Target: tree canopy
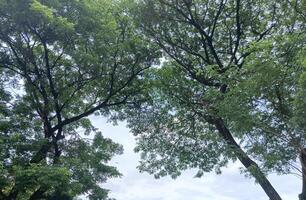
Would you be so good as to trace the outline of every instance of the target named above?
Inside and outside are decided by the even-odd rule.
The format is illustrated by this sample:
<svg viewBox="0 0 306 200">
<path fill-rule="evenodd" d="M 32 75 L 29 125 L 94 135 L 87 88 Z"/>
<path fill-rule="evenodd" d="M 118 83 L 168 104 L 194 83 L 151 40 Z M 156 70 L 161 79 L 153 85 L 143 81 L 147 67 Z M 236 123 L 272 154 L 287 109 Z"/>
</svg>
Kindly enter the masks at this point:
<svg viewBox="0 0 306 200">
<path fill-rule="evenodd" d="M 213 170 L 217 172 L 229 162 L 238 160 L 246 167 L 246 171 L 259 183 L 270 199 L 282 199 L 266 177 L 266 173 L 273 171 L 288 173 L 296 169 L 294 165 L 301 154 L 292 142 L 296 139 L 303 148 L 305 135 L 300 129 L 295 129 L 299 137 L 283 141 L 292 135 L 292 127 L 281 112 L 290 113 L 287 107 L 303 113 L 306 109 L 301 107 L 302 100 L 291 100 L 301 95 L 301 83 L 299 75 L 304 72 L 303 63 L 305 40 L 305 1 L 219 1 L 193 0 L 169 1 L 159 0 L 157 1 L 140 1 L 139 23 L 144 33 L 150 36 L 163 50 L 166 62 L 161 68 L 151 70 L 147 75 L 148 85 L 147 96 L 149 100 L 138 109 L 130 111 L 128 116 L 131 128 L 138 137 L 138 146 L 136 150 L 142 153 L 142 161 L 139 168 L 158 177 L 168 175 L 175 177 L 180 175 L 181 171 L 190 168 L 199 168 L 197 176 L 202 176 L 204 172 L 209 172 Z M 298 113 L 294 119 L 302 119 Z M 299 109 L 292 104 L 299 104 Z"/>
<path fill-rule="evenodd" d="M 68 0 L 54 0 L 48 1 L 28 0 L 22 1 L 8 0 L 0 0 L 0 61 L 1 85 L 0 140 L 1 149 L 0 158 L 0 199 L 69 199 L 82 194 L 87 195 L 91 199 L 108 199 L 107 195 L 108 191 L 101 187 L 101 183 L 105 182 L 108 178 L 121 176 L 116 168 L 106 164 L 114 155 L 122 153 L 122 147 L 106 138 L 92 125 L 87 117 L 92 114 L 107 116 L 120 110 L 121 105 L 132 105 L 137 95 L 142 89 L 140 84 L 142 77 L 143 70 L 154 64 L 154 59 L 158 54 L 154 46 L 148 43 L 142 35 L 136 33 L 134 24 L 127 13 L 130 5 L 129 1 L 92 0 L 88 1 Z"/>
<path fill-rule="evenodd" d="M 184 170 L 191 168 L 199 169 L 195 177 L 202 177 L 204 173 L 214 171 L 218 174 L 230 162 L 240 161 L 245 166 L 245 172 L 256 180 L 271 200 L 281 200 L 280 196 L 267 178 L 268 173 L 275 172 L 281 174 L 300 173 L 304 185 L 299 199 L 306 200 L 306 108 L 306 59 L 306 9 L 306 0 L 284 0 L 278 1 L 256 0 L 136 0 L 23 0 L 0 0 L 0 200 L 72 199 L 80 195 L 87 195 L 91 200 L 108 199 L 108 191 L 100 185 L 109 178 L 121 176 L 116 168 L 107 164 L 113 156 L 122 153 L 122 146 L 106 138 L 91 123 L 87 116 L 94 114 L 103 116 L 113 120 L 127 120 L 128 125 L 137 137 L 136 151 L 141 153 L 140 170 L 154 174 L 156 178 L 168 175 L 175 178 Z"/>
</svg>

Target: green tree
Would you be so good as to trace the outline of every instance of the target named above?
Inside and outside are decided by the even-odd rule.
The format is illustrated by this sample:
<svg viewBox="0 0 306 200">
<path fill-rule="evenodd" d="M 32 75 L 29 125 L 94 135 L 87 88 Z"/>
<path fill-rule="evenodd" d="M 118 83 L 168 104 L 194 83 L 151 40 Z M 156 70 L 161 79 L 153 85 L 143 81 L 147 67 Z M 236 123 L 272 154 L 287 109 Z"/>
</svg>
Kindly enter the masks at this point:
<svg viewBox="0 0 306 200">
<path fill-rule="evenodd" d="M 248 151 L 255 145 L 246 141 L 253 132 L 245 127 L 256 128 L 253 119 L 248 118 L 254 114 L 249 111 L 249 107 L 260 109 L 258 106 L 246 103 L 240 106 L 240 98 L 245 97 L 237 85 L 243 82 L 245 78 L 245 72 L 252 64 L 253 68 L 252 75 L 256 75 L 262 79 L 252 80 L 255 85 L 262 80 L 270 83 L 270 77 L 263 71 L 259 76 L 256 71 L 261 69 L 252 62 L 263 60 L 261 54 L 265 54 L 268 61 L 270 56 L 274 51 L 267 52 L 267 43 L 274 44 L 281 41 L 283 35 L 292 35 L 304 32 L 305 25 L 299 16 L 302 1 L 242 1 L 238 0 L 222 1 L 191 0 L 167 1 L 162 0 L 154 1 L 140 1 L 139 6 L 141 10 L 139 23 L 145 33 L 151 36 L 152 40 L 160 46 L 165 53 L 166 62 L 161 69 L 155 69 L 146 75 L 149 81 L 147 94 L 149 101 L 141 105 L 138 110 L 132 110 L 128 117 L 133 116 L 129 121 L 130 126 L 138 138 L 138 144 L 137 151 L 141 151 L 143 160 L 140 165 L 141 170 L 154 174 L 158 177 L 168 175 L 175 177 L 179 175 L 181 170 L 189 168 L 199 168 L 198 176 L 202 176 L 203 172 L 215 170 L 218 174 L 221 167 L 225 166 L 229 160 L 235 161 L 238 159 L 261 186 L 271 200 L 281 200 L 280 196 L 267 179 L 265 173 L 267 168 L 263 168 L 263 162 Z M 262 94 L 249 84 L 246 88 L 250 91 L 257 92 L 258 96 L 253 101 L 259 101 Z M 275 55 L 279 63 L 283 60 Z M 261 133 L 256 137 L 264 137 Z M 238 123 L 243 126 L 235 127 Z"/>
<path fill-rule="evenodd" d="M 91 0 L 87 1 L 71 0 L 53 0 L 49 1 L 27 0 L 23 1 L 9 0 L 0 0 L 0 71 L 1 75 L 0 92 L 0 150 L 0 198 L 9 200 L 18 199 L 71 199 L 77 195 L 86 194 L 92 199 L 108 199 L 107 195 L 108 191 L 101 187 L 101 183 L 112 177 L 120 176 L 118 170 L 106 164 L 114 155 L 122 153 L 122 147 L 103 137 L 101 133 L 92 125 L 87 117 L 92 114 L 107 116 L 120 110 L 122 105 L 132 105 L 137 94 L 142 90 L 141 85 L 143 71 L 152 65 L 158 52 L 151 48 L 144 38 L 137 34 L 128 14 L 128 8 L 133 5 L 128 1 Z M 88 134 L 94 135 L 93 139 L 85 139 Z"/>
<path fill-rule="evenodd" d="M 240 72 L 236 82 L 232 90 L 226 94 L 224 102 L 219 105 L 219 109 L 221 110 L 224 117 L 232 120 L 230 127 L 238 133 L 249 155 L 250 155 L 260 162 L 261 169 L 267 172 L 276 172 L 280 174 L 298 173 L 302 177 L 303 183 L 303 188 L 300 198 L 304 200 L 306 196 L 305 180 L 305 114 L 305 103 L 304 105 L 305 86 L 303 82 L 303 78 L 305 69 L 305 50 L 306 38 L 305 31 L 292 33 L 265 41 L 255 47 L 258 51 L 248 58 L 245 64 L 245 68 Z"/>
<path fill-rule="evenodd" d="M 232 82 L 232 89 L 225 96 L 224 102 L 218 105 L 221 115 L 230 122 L 229 126 L 233 131 L 237 133 L 246 150 L 249 155 L 257 160 L 262 170 L 267 173 L 271 172 L 275 172 L 279 174 L 296 174 L 302 178 L 302 191 L 300 195 L 301 200 L 306 200 L 306 183 L 305 168 L 306 164 L 305 155 L 305 114 L 305 104 L 303 104 L 305 93 L 305 85 L 303 85 L 303 78 L 305 71 L 305 55 L 306 34 L 305 29 L 306 25 L 305 10 L 305 2 L 300 2 L 302 6 L 297 7 L 292 17 L 286 19 L 284 25 L 290 26 L 291 31 L 281 34 L 275 34 L 270 38 L 263 41 L 253 46 L 253 53 L 245 60 L 245 66 L 235 77 L 236 80 Z"/>
</svg>

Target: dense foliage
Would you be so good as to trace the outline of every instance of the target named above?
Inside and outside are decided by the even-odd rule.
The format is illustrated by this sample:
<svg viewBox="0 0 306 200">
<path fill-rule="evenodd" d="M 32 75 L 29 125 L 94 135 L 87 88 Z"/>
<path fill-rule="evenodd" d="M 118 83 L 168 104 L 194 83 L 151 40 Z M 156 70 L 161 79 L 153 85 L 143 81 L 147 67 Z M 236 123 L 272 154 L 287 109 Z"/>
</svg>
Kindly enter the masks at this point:
<svg viewBox="0 0 306 200">
<path fill-rule="evenodd" d="M 289 173 L 296 172 L 296 163 L 301 155 L 301 151 L 305 146 L 305 133 L 295 122 L 304 123 L 303 90 L 300 74 L 304 72 L 303 61 L 305 54 L 305 1 L 242 1 L 238 0 L 220 1 L 194 0 L 166 1 L 162 0 L 154 1 L 149 0 L 138 3 L 141 10 L 138 15 L 139 24 L 145 34 L 149 35 L 164 51 L 165 63 L 161 68 L 151 70 L 147 75 L 148 85 L 147 95 L 148 101 L 140 106 L 139 110 L 132 110 L 128 116 L 131 128 L 138 137 L 138 146 L 136 150 L 142 153 L 141 170 L 146 171 L 158 177 L 168 175 L 175 177 L 188 168 L 197 168 L 199 178 L 205 172 L 215 171 L 219 173 L 228 162 L 239 160 L 245 167 L 247 172 L 253 176 L 271 199 L 281 199 L 266 177 L 267 172 Z M 290 118 L 285 117 L 292 112 L 296 112 Z"/>
<path fill-rule="evenodd" d="M 145 41 L 142 36 L 136 34 L 134 25 L 127 14 L 127 10 L 132 4 L 128 1 L 92 0 L 88 1 L 68 0 L 53 0 L 49 1 L 27 0 L 23 1 L 7 0 L 0 0 L 0 71 L 1 75 L 0 92 L 0 143 L 1 147 L 0 156 L 0 199 L 69 199 L 82 194 L 89 196 L 89 199 L 107 199 L 107 191 L 101 187 L 101 183 L 105 182 L 108 178 L 121 176 L 118 170 L 106 164 L 114 155 L 122 153 L 122 147 L 106 138 L 92 125 L 87 117 L 91 114 L 98 114 L 106 116 L 119 110 L 120 105 L 132 105 L 135 97 L 141 89 L 140 83 L 143 70 L 151 66 L 156 53 Z"/>
<path fill-rule="evenodd" d="M 80 195 L 86 195 L 91 199 L 108 199 L 108 191 L 100 185 L 109 178 L 121 176 L 119 172 L 107 163 L 113 156 L 122 152 L 121 146 L 104 137 L 90 122 L 88 116 L 95 114 L 108 117 L 112 120 L 125 119 L 139 141 L 136 149 L 142 156 L 139 169 L 159 177 L 169 175 L 174 178 L 180 175 L 181 171 L 190 168 L 198 169 L 197 177 L 201 177 L 204 173 L 214 171 L 218 174 L 230 162 L 240 161 L 245 167 L 245 171 L 257 181 L 271 200 L 282 200 L 266 176 L 273 171 L 280 174 L 299 173 L 303 179 L 303 188 L 299 199 L 306 200 L 306 100 L 306 49 L 306 0 L 269 1 L 265 0 L 155 0 L 49 0 L 0 0 L 0 187 L 0 199 L 10 200 L 59 199 L 72 199 Z M 158 67 L 158 59 L 163 61 Z"/>
</svg>

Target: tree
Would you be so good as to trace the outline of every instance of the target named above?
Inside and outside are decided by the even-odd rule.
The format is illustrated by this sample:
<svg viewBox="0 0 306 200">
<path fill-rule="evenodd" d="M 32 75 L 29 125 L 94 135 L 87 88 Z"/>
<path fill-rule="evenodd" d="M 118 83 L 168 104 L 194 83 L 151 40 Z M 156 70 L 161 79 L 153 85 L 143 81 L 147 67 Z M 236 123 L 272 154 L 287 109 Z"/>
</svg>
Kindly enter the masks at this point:
<svg viewBox="0 0 306 200">
<path fill-rule="evenodd" d="M 189 168 L 199 168 L 197 176 L 201 176 L 204 172 L 215 170 L 219 173 L 221 167 L 225 166 L 228 161 L 237 159 L 245 166 L 247 171 L 255 178 L 270 199 L 276 200 L 282 199 L 268 180 L 261 166 L 261 161 L 250 155 L 245 140 L 250 134 L 250 130 L 234 128 L 237 121 L 246 126 L 254 121 L 246 121 L 245 114 L 249 115 L 253 113 L 245 112 L 236 99 L 242 95 L 236 96 L 231 92 L 236 91 L 237 84 L 244 80 L 243 71 L 253 62 L 253 58 L 262 52 L 261 47 L 265 41 L 269 41 L 273 44 L 278 42 L 275 38 L 282 35 L 293 34 L 304 31 L 301 20 L 296 17 L 300 1 L 227 1 L 184 0 L 178 1 L 141 1 L 140 6 L 142 11 L 139 23 L 145 33 L 149 35 L 165 52 L 166 61 L 162 69 L 156 69 L 147 75 L 149 80 L 147 97 L 151 100 L 141 105 L 138 110 L 132 110 L 128 117 L 130 126 L 135 134 L 139 136 L 137 151 L 142 151 L 142 160 L 140 169 L 156 175 L 157 177 L 169 174 L 174 177 L 180 174 L 180 171 Z M 257 73 L 255 67 L 252 74 Z M 236 140 L 241 141 L 240 145 Z M 248 104 L 244 104 L 247 109 Z"/>
<path fill-rule="evenodd" d="M 60 0 L 42 1 L 34 0 L 17 1 L 11 0 L 0 0 L 0 70 L 1 74 L 0 93 L 0 140 L 1 150 L 0 157 L 1 161 L 0 168 L 0 198 L 9 200 L 16 199 L 70 199 L 81 194 L 87 194 L 90 199 L 107 199 L 107 191 L 101 187 L 100 183 L 105 182 L 108 178 L 121 176 L 118 170 L 106 164 L 114 155 L 122 153 L 122 147 L 108 139 L 104 138 L 100 132 L 92 126 L 87 117 L 92 114 L 107 116 L 120 110 L 122 105 L 131 105 L 140 91 L 143 71 L 152 65 L 158 53 L 143 37 L 136 33 L 134 24 L 130 20 L 127 10 L 132 4 L 128 1 L 116 1 L 100 0 L 96 1 Z M 85 139 L 88 134 L 94 135 L 93 139 Z"/>
<path fill-rule="evenodd" d="M 306 199 L 305 176 L 305 141 L 304 116 L 305 108 L 303 103 L 305 91 L 305 85 L 303 85 L 303 76 L 305 69 L 305 31 L 297 31 L 297 32 L 275 37 L 271 40 L 267 40 L 256 46 L 256 53 L 249 57 L 244 68 L 239 75 L 233 89 L 227 93 L 225 102 L 219 105 L 220 110 L 222 110 L 224 117 L 232 120 L 231 128 L 240 135 L 249 154 L 260 162 L 261 169 L 267 172 L 276 172 L 280 174 L 287 174 L 294 173 L 301 177 L 303 182 L 303 187 L 300 199 Z M 240 116 L 236 115 L 239 109 Z"/>
<path fill-rule="evenodd" d="M 305 28 L 306 24 L 305 11 L 305 2 L 300 2 L 301 6 L 296 8 L 292 17 L 287 17 L 284 24 L 290 31 L 286 33 L 278 34 L 274 34 L 271 38 L 264 40 L 253 47 L 253 53 L 246 59 L 244 68 L 235 77 L 235 81 L 232 82 L 232 89 L 225 96 L 224 102 L 218 105 L 218 108 L 225 119 L 231 120 L 230 128 L 238 134 L 248 154 L 257 160 L 261 168 L 265 172 L 275 172 L 279 174 L 295 174 L 301 177 L 303 182 L 302 192 L 299 199 L 306 200 L 305 158 L 305 130 L 303 127 L 305 123 L 303 113 L 306 111 L 302 100 L 305 93 L 303 82 L 303 76 L 305 69 Z"/>
<path fill-rule="evenodd" d="M 239 83 L 235 84 L 235 88 L 230 91 L 226 96 L 226 101 L 218 106 L 224 117 L 232 119 L 231 129 L 236 131 L 243 142 L 245 147 L 250 155 L 258 160 L 261 166 L 261 169 L 267 172 L 272 171 L 281 174 L 293 173 L 298 168 L 295 163 L 301 152 L 301 148 L 304 142 L 304 131 L 296 124 L 295 120 L 301 120 L 302 115 L 296 115 L 297 108 L 295 104 L 298 95 L 297 91 L 300 91 L 298 82 L 300 73 L 303 73 L 303 68 L 296 55 L 287 52 L 290 57 L 289 62 L 284 62 L 285 57 L 277 57 L 284 52 L 276 52 L 275 57 L 271 56 L 274 49 L 266 47 L 271 45 L 270 40 L 264 44 L 257 46 L 262 49 L 266 48 L 263 53 L 264 55 L 257 58 L 258 54 L 251 58 L 246 67 L 237 79 Z M 286 47 L 292 48 L 290 51 L 301 47 L 301 40 L 292 40 L 289 44 L 284 37 L 281 40 L 286 43 Z M 284 45 L 280 40 L 279 44 Z M 300 111 L 305 109 L 300 107 Z"/>
</svg>

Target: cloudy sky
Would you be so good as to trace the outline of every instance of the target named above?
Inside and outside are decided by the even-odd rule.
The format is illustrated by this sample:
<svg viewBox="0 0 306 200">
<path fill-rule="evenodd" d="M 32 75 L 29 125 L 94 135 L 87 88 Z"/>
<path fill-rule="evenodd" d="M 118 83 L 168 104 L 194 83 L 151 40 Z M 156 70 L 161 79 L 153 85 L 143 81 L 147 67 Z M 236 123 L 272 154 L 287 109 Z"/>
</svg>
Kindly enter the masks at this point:
<svg viewBox="0 0 306 200">
<path fill-rule="evenodd" d="M 258 184 L 255 184 L 253 179 L 246 178 L 239 172 L 239 168 L 242 167 L 239 163 L 232 164 L 225 169 L 221 175 L 207 174 L 200 178 L 193 178 L 195 171 L 186 171 L 178 178 L 175 181 L 168 177 L 156 180 L 151 176 L 145 173 L 139 173 L 136 167 L 138 164 L 139 156 L 133 150 L 135 143 L 133 136 L 126 127 L 123 122 L 117 126 L 107 123 L 105 119 L 101 119 L 101 117 L 91 117 L 93 124 L 102 131 L 103 135 L 110 138 L 124 146 L 124 154 L 116 157 L 112 160 L 111 164 L 117 167 L 123 175 L 123 178 L 112 179 L 102 186 L 111 190 L 110 196 L 119 200 L 204 200 L 269 200 Z M 301 181 L 296 176 L 284 176 L 270 175 L 269 179 L 284 200 L 298 200 L 298 196 L 301 186 Z"/>
</svg>

